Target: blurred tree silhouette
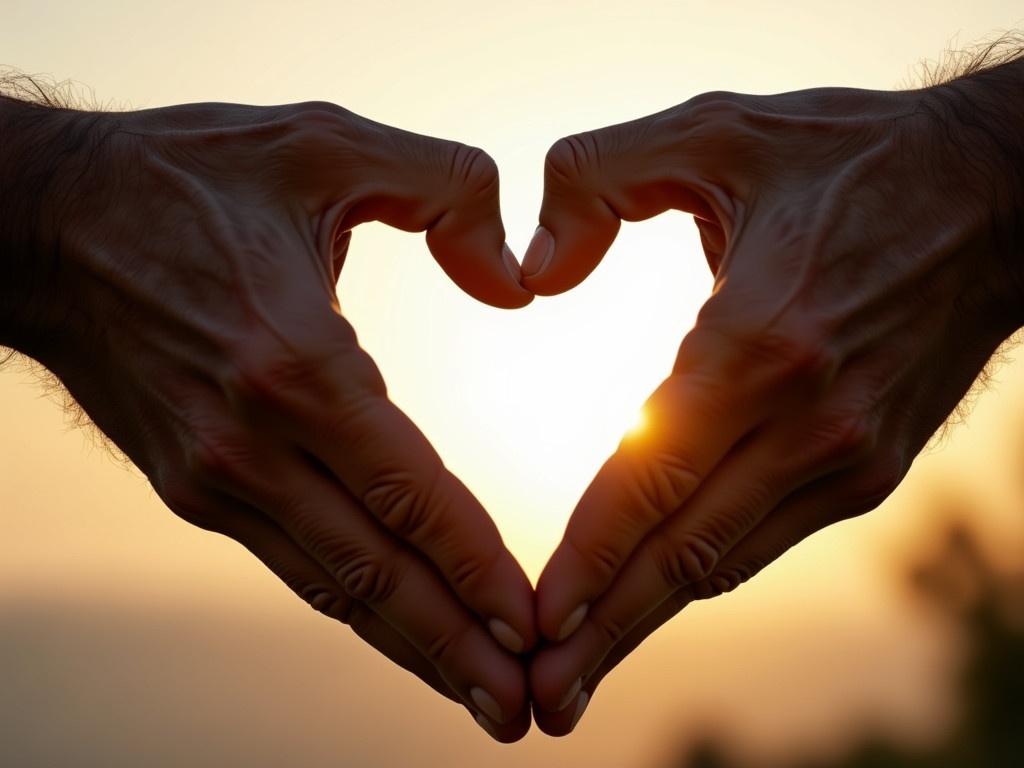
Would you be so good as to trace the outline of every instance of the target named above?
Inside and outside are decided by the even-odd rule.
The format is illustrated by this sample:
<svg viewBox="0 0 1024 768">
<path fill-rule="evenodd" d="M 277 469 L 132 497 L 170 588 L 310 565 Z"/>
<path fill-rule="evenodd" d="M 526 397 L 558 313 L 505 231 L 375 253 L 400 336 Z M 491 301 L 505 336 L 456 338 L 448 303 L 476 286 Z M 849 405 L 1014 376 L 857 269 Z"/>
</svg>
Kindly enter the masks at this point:
<svg viewBox="0 0 1024 768">
<path fill-rule="evenodd" d="M 925 752 L 913 753 L 880 737 L 869 737 L 840 759 L 823 762 L 792 762 L 790 768 L 1013 768 L 1024 765 L 1024 571 L 1002 573 L 988 561 L 968 527 L 960 523 L 949 528 L 941 552 L 910 571 L 909 580 L 916 597 L 928 601 L 964 631 L 968 644 L 968 655 L 958 681 L 961 718 L 942 743 Z M 734 762 L 717 738 L 706 738 L 690 748 L 672 768 L 756 768 L 755 764 Z"/>
</svg>

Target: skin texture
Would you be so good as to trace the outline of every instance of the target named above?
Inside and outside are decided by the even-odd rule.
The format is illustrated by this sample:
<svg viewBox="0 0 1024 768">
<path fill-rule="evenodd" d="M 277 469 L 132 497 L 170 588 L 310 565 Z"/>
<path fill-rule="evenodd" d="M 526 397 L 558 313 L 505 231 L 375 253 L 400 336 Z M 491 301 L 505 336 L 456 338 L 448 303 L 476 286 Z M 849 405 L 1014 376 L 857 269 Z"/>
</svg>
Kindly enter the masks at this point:
<svg viewBox="0 0 1024 768">
<path fill-rule="evenodd" d="M 6 343 L 36 358 L 56 375 L 98 427 L 145 473 L 162 500 L 184 520 L 240 541 L 314 609 L 349 625 L 366 641 L 468 711 L 497 740 L 522 738 L 531 723 L 522 653 L 536 641 L 532 587 L 479 502 L 445 467 L 424 436 L 388 399 L 381 375 L 341 313 L 335 292 L 354 226 L 372 219 L 425 236 L 433 256 L 458 285 L 480 300 L 501 307 L 522 307 L 533 297 L 520 286 L 518 263 L 504 252 L 496 167 L 480 150 L 379 125 L 328 103 L 261 108 L 221 104 L 190 105 L 125 114 L 86 114 L 3 102 L 0 106 L 5 138 L 3 221 L 18 224 L 3 231 L 4 259 L 19 288 L 4 297 Z M 43 186 L 25 168 L 33 152 L 62 158 Z M 28 190 L 39 194 L 28 219 L 10 213 Z"/>
<path fill-rule="evenodd" d="M 997 347 L 1022 324 L 1020 258 L 1022 78 L 1019 64 L 1001 73 L 932 89 L 897 93 L 825 88 L 766 97 L 711 92 L 651 117 L 562 139 L 548 152 L 539 230 L 523 261 L 524 286 L 541 295 L 572 289 L 597 265 L 624 221 L 641 221 L 673 208 L 694 214 L 715 286 L 680 348 L 673 372 L 645 404 L 647 430 L 625 438 L 582 496 L 537 586 L 538 626 L 547 643 L 533 657 L 530 673 L 535 718 L 542 731 L 561 736 L 574 727 L 602 678 L 649 634 L 693 600 L 714 597 L 737 587 L 812 532 L 875 507 L 895 489 L 919 451 L 959 403 Z"/>
<path fill-rule="evenodd" d="M 8 279 L 0 283 L 0 341 L 46 365 L 180 517 L 240 541 L 315 609 L 352 626 L 370 644 L 467 710 L 494 739 L 512 742 L 527 733 L 532 715 L 547 734 L 562 735 L 574 729 L 602 678 L 651 633 L 690 602 L 730 591 L 815 530 L 877 506 L 900 482 L 914 457 L 967 391 L 995 349 L 1022 324 L 1020 259 L 1024 156 L 1019 63 L 945 86 L 907 93 L 821 89 L 764 97 L 712 92 L 648 118 L 560 140 L 548 154 L 540 227 L 520 270 L 504 246 L 494 163 L 479 150 L 390 128 L 322 103 L 263 108 L 208 103 L 109 116 L 43 108 L 0 100 L 0 243 Z M 641 221 L 672 208 L 693 213 L 716 284 L 667 379 L 647 402 L 647 430 L 626 438 L 583 495 L 535 594 L 483 509 L 387 396 L 383 381 L 339 309 L 335 291 L 354 226 L 373 219 L 409 231 L 426 231 L 431 253 L 457 284 L 482 301 L 509 308 L 574 287 L 597 265 L 624 221 Z"/>
</svg>

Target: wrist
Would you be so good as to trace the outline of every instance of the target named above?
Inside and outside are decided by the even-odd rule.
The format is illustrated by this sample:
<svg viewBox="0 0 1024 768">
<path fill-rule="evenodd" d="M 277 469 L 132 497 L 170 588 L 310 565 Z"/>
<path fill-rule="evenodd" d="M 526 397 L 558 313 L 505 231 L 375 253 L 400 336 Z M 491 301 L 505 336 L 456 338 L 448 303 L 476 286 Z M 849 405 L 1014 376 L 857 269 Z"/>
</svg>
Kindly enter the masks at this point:
<svg viewBox="0 0 1024 768">
<path fill-rule="evenodd" d="M 1019 60 L 927 89 L 922 102 L 935 121 L 938 132 L 937 161 L 948 184 L 946 191 L 960 205 L 977 209 L 976 253 L 982 262 L 974 267 L 986 270 L 987 317 L 1005 338 L 1024 325 L 1024 60 Z"/>
<path fill-rule="evenodd" d="M 101 143 L 103 114 L 54 108 L 0 97 L 0 269 L 4 270 L 0 286 L 0 344 L 40 360 L 59 340 L 71 299 L 64 268 L 67 232 L 76 201 L 92 191 L 84 188 L 85 171 L 104 161 L 98 150 Z"/>
</svg>

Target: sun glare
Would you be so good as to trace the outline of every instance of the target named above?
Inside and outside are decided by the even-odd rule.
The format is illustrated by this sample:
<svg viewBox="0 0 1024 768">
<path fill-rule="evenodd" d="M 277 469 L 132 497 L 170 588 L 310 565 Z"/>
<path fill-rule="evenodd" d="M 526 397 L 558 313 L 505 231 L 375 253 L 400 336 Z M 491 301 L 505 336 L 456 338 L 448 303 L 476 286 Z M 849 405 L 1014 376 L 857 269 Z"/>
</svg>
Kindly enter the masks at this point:
<svg viewBox="0 0 1024 768">
<path fill-rule="evenodd" d="M 635 413 L 627 426 L 625 434 L 628 436 L 636 436 L 643 432 L 647 425 L 647 416 L 643 408 L 641 408 Z"/>
</svg>

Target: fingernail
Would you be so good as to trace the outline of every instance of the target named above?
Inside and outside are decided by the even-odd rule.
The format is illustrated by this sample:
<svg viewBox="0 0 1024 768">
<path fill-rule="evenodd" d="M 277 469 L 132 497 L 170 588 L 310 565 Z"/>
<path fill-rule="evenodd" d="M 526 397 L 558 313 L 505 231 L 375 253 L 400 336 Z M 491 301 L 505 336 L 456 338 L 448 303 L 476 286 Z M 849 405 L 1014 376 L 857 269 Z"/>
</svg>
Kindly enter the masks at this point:
<svg viewBox="0 0 1024 768">
<path fill-rule="evenodd" d="M 562 711 L 574 700 L 581 690 L 582 684 L 582 678 L 578 678 L 573 685 L 565 695 L 559 704 L 556 711 Z"/>
<path fill-rule="evenodd" d="M 555 248 L 554 238 L 548 230 L 542 226 L 538 226 L 532 239 L 525 253 L 521 270 L 524 277 L 533 277 L 543 272 L 551 261 Z"/>
<path fill-rule="evenodd" d="M 489 621 L 488 626 L 492 634 L 502 646 L 514 654 L 520 654 L 525 647 L 525 643 L 522 637 L 508 624 L 500 619 L 494 618 Z"/>
<path fill-rule="evenodd" d="M 571 723 L 570 730 L 574 730 L 585 711 L 589 703 L 590 698 L 588 692 L 581 692 L 579 698 L 573 718 Z"/>
<path fill-rule="evenodd" d="M 475 687 L 470 690 L 470 695 L 473 701 L 480 711 L 493 721 L 500 723 L 504 722 L 502 711 L 498 703 L 493 697 L 480 687 Z"/>
<path fill-rule="evenodd" d="M 494 738 L 497 738 L 495 726 L 482 714 L 477 714 L 475 718 L 478 725 L 490 735 Z"/>
<path fill-rule="evenodd" d="M 579 628 L 585 617 L 589 606 L 585 603 L 576 608 L 565 620 L 559 630 L 556 640 L 560 642 L 566 639 Z"/>
<path fill-rule="evenodd" d="M 521 269 L 519 264 L 507 243 L 503 245 L 502 254 L 502 258 L 506 268 L 510 275 L 517 284 L 521 279 Z"/>
</svg>

